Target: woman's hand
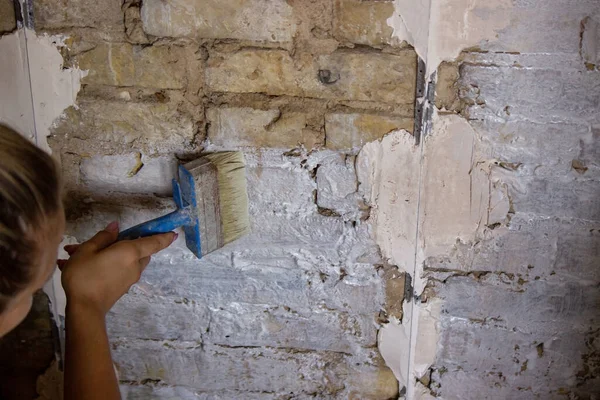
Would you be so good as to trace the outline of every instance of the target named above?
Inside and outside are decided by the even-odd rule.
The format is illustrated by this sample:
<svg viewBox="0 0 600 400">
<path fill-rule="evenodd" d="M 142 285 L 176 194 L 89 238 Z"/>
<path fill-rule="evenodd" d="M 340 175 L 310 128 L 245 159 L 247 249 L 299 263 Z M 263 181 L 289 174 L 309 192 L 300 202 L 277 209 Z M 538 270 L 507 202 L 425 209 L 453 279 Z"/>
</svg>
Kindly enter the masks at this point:
<svg viewBox="0 0 600 400">
<path fill-rule="evenodd" d="M 62 272 L 62 284 L 66 294 L 69 307 L 74 305 L 90 308 L 104 316 L 119 298 L 127 292 L 131 286 L 139 280 L 142 272 L 149 263 L 151 255 L 158 252 L 167 247 L 176 239 L 177 234 L 172 232 L 138 239 L 116 242 L 119 230 L 118 222 L 113 222 L 89 240 L 79 245 L 68 245 L 64 247 L 70 256 L 70 260 L 59 260 L 58 265 Z"/>
</svg>

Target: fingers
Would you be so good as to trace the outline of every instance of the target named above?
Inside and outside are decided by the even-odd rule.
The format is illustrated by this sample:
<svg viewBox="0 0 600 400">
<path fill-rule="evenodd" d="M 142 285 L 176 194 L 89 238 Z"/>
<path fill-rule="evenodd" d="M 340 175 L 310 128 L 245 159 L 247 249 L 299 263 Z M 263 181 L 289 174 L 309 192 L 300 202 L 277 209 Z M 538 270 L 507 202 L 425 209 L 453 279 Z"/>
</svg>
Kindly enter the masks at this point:
<svg viewBox="0 0 600 400">
<path fill-rule="evenodd" d="M 137 239 L 130 242 L 136 247 L 137 253 L 140 259 L 141 260 L 154 254 L 162 250 L 167 247 L 174 242 L 178 235 L 173 232 L 168 232 L 170 233 L 159 234 L 143 238 Z"/>
<path fill-rule="evenodd" d="M 80 246 L 80 244 L 70 244 L 64 246 L 64 250 L 71 256 L 75 253 Z"/>
<path fill-rule="evenodd" d="M 151 257 L 149 256 L 147 257 L 145 257 L 139 260 L 140 270 L 141 273 L 146 267 L 149 263 L 151 259 Z"/>
<path fill-rule="evenodd" d="M 62 259 L 58 259 L 57 262 L 58 269 L 62 271 L 63 268 L 66 264 L 68 260 Z"/>
<path fill-rule="evenodd" d="M 119 230 L 119 226 L 117 221 L 113 221 L 102 231 L 99 232 L 93 237 L 79 246 L 87 252 L 96 252 L 103 249 L 107 247 L 116 241 L 118 234 Z"/>
</svg>

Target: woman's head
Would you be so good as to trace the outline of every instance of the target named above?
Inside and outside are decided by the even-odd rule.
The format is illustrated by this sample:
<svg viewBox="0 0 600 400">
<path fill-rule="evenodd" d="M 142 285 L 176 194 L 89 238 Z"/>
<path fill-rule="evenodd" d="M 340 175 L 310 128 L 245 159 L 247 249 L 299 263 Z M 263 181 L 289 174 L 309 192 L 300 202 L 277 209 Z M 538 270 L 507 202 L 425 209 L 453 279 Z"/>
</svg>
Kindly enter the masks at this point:
<svg viewBox="0 0 600 400">
<path fill-rule="evenodd" d="M 64 214 L 61 201 L 60 180 L 58 168 L 51 156 L 41 150 L 10 128 L 0 124 L 0 337 L 20 323 L 30 310 L 33 293 L 42 287 L 53 271 L 56 261 L 57 251 L 64 229 Z"/>
</svg>

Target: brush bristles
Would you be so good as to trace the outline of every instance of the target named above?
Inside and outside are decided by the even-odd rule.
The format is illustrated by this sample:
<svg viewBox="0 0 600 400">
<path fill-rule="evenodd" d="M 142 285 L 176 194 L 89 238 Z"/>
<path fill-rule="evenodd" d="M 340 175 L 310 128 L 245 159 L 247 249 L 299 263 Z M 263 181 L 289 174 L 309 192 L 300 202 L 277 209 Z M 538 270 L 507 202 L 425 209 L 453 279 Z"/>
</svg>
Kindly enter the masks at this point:
<svg viewBox="0 0 600 400">
<path fill-rule="evenodd" d="M 220 209 L 223 237 L 224 243 L 229 243 L 248 233 L 250 229 L 248 210 L 248 200 L 246 184 L 245 167 L 243 155 L 241 152 L 222 152 L 202 155 L 207 158 L 215 165 L 217 169 Z"/>
</svg>

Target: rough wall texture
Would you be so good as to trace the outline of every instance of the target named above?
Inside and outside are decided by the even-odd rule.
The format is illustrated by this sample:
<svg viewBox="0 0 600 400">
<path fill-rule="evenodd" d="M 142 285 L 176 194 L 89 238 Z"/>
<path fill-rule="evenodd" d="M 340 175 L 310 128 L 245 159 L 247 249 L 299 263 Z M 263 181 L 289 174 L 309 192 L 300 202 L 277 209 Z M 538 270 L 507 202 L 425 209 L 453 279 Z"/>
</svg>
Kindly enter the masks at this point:
<svg viewBox="0 0 600 400">
<path fill-rule="evenodd" d="M 421 382 L 429 388 L 427 394 L 442 398 L 579 399 L 597 398 L 600 393 L 600 266 L 600 235 L 598 142 L 600 101 L 600 77 L 594 61 L 598 33 L 596 24 L 600 9 L 597 1 L 514 1 L 511 24 L 499 33 L 497 40 L 481 44 L 481 48 L 462 54 L 457 64 L 445 63 L 439 69 L 437 107 L 460 112 L 477 134 L 471 157 L 476 161 L 491 163 L 491 182 L 505 188 L 510 204 L 505 220 L 490 224 L 469 240 L 459 240 L 442 254 L 424 259 L 424 272 L 430 283 L 425 295 L 441 298 L 443 302 L 438 321 L 439 339 L 435 364 Z M 435 185 L 424 185 L 424 198 L 435 197 L 438 190 Z"/>
<path fill-rule="evenodd" d="M 377 351 L 377 329 L 390 315 L 400 317 L 405 280 L 395 267 L 384 263 L 366 222 L 370 211 L 358 189 L 354 160 L 359 147 L 398 128 L 412 130 L 417 58 L 413 50 L 395 43 L 385 23 L 392 11 L 390 2 L 361 2 L 353 0 L 269 1 L 146 0 L 141 1 L 79 0 L 65 8 L 61 0 L 35 0 L 36 31 L 67 35 L 64 62 L 90 71 L 78 96 L 78 108 L 71 108 L 56 125 L 48 142 L 60 156 L 68 188 L 68 234 L 83 241 L 111 220 L 119 219 L 124 227 L 171 209 L 169 183 L 178 159 L 190 159 L 204 150 L 241 149 L 246 155 L 252 234 L 201 261 L 195 260 L 181 241 L 154 258 L 141 280 L 108 316 L 108 327 L 124 394 L 127 399 L 176 398 L 194 399 L 223 398 L 239 399 L 326 398 L 386 399 L 398 396 L 398 382 Z"/>
</svg>

